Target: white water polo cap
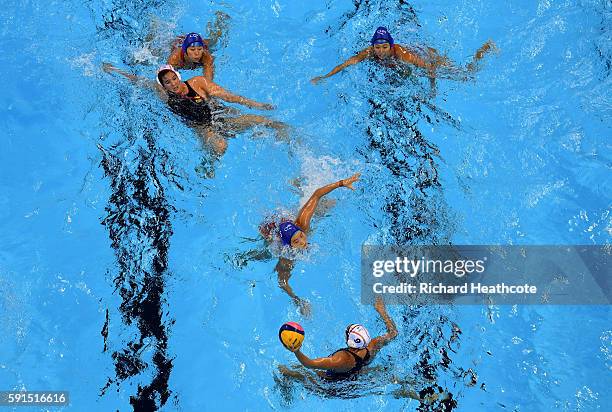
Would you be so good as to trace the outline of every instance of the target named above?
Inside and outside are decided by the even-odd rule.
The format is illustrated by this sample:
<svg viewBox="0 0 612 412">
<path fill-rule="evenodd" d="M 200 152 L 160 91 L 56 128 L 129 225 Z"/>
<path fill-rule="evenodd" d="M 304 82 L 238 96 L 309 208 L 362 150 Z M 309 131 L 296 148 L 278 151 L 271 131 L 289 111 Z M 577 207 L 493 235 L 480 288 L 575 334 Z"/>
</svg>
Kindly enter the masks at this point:
<svg viewBox="0 0 612 412">
<path fill-rule="evenodd" d="M 367 347 L 371 340 L 369 333 L 366 328 L 362 325 L 358 324 L 352 324 L 347 327 L 345 332 L 347 345 L 351 348 L 361 349 Z"/>
<path fill-rule="evenodd" d="M 170 71 L 174 73 L 177 77 L 179 81 L 181 81 L 181 77 L 179 73 L 172 65 L 166 64 L 161 66 L 160 66 L 156 74 L 156 79 L 158 84 L 163 87 L 163 85 L 159 76 L 167 71 Z"/>
</svg>

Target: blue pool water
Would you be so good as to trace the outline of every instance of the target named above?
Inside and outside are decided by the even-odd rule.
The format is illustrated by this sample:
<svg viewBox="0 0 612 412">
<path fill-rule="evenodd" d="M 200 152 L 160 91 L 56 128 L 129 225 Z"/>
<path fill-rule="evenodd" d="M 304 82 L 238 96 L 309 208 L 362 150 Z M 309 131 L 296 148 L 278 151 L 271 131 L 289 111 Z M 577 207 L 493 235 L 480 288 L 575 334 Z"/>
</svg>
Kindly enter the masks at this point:
<svg viewBox="0 0 612 412">
<path fill-rule="evenodd" d="M 306 328 L 305 354 L 322 357 L 341 346 L 345 325 L 361 321 L 375 334 L 385 331 L 372 308 L 360 303 L 360 248 L 362 244 L 610 244 L 612 230 L 611 127 L 611 9 L 609 1 L 461 2 L 348 1 L 166 2 L 156 1 L 8 2 L 2 8 L 0 71 L 4 80 L 0 120 L 5 140 L 0 156 L 0 390 L 68 390 L 71 406 L 43 410 L 357 410 L 441 410 L 582 411 L 607 410 L 612 398 L 612 311 L 604 306 L 390 307 L 400 334 L 374 361 L 388 367 L 385 378 L 356 389 L 356 398 L 326 397 L 295 384 L 290 388 L 277 383 L 277 367 L 295 360 L 278 342 L 278 325 L 293 319 Z M 204 28 L 218 9 L 231 16 L 216 56 L 216 82 L 239 94 L 278 105 L 271 116 L 290 125 L 295 144 L 290 147 L 262 129 L 237 136 L 211 174 L 210 160 L 193 131 L 172 116 L 154 94 L 100 71 L 104 60 L 150 79 L 165 56 L 156 51 L 175 35 Z M 238 257 L 255 247 L 259 223 L 276 210 L 295 211 L 312 189 L 359 171 L 363 174 L 354 192 L 339 190 L 329 196 L 337 201 L 324 217 L 315 219 L 311 250 L 297 262 L 290 285 L 313 305 L 311 317 L 303 317 L 277 285 L 274 260 L 245 262 Z M 362 65 L 350 68 L 315 87 L 308 82 L 361 49 L 378 25 L 387 25 L 399 43 L 431 45 L 462 65 L 490 37 L 500 52 L 486 57 L 475 78 L 465 82 L 440 79 L 436 98 L 428 97 L 428 82 L 421 77 L 398 80 L 388 71 Z M 412 380 L 414 389 L 441 388 L 453 398 L 430 405 L 395 396 L 391 375 Z M 301 176 L 303 194 L 290 184 Z"/>
</svg>

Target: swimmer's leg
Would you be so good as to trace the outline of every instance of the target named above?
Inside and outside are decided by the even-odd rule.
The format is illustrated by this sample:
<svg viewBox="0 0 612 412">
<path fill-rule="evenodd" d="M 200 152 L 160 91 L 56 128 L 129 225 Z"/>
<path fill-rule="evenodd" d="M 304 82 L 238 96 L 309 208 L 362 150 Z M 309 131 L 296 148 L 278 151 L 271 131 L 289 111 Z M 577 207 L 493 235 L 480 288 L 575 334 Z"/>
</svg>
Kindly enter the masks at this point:
<svg viewBox="0 0 612 412">
<path fill-rule="evenodd" d="M 218 11 L 214 13 L 216 17 L 214 22 L 208 22 L 206 31 L 208 38 L 208 45 L 209 49 L 215 48 L 219 42 L 219 40 L 223 37 L 229 26 L 228 21 L 231 19 L 229 15 L 221 11 Z M 226 42 L 224 38 L 222 41 L 222 46 L 226 48 Z"/>
<path fill-rule="evenodd" d="M 447 56 L 441 54 L 435 49 L 431 47 L 427 47 L 427 54 L 426 61 L 432 66 L 431 70 L 428 70 L 429 75 L 430 89 L 430 98 L 434 98 L 437 93 L 437 88 L 435 74 L 436 70 L 442 67 L 447 68 L 452 68 L 453 64 Z"/>
<path fill-rule="evenodd" d="M 396 399 L 403 398 L 411 398 L 430 405 L 439 399 L 446 399 L 449 395 L 442 390 L 443 389 L 436 385 L 437 389 L 437 393 L 435 388 L 429 387 L 418 392 L 410 387 L 415 385 L 416 381 L 412 380 L 400 381 L 393 377 L 392 383 L 402 385 L 399 389 L 394 390 L 392 393 Z"/>
<path fill-rule="evenodd" d="M 432 98 L 433 98 L 436 96 L 437 92 L 437 88 L 436 81 L 435 77 L 429 77 L 430 87 L 430 93 L 429 97 Z"/>
<path fill-rule="evenodd" d="M 224 154 L 227 149 L 227 143 L 226 138 L 219 133 L 215 130 L 207 127 L 205 128 L 196 127 L 195 129 L 202 141 L 202 142 L 206 148 L 212 151 L 215 156 L 220 157 Z"/>
<path fill-rule="evenodd" d="M 161 59 L 170 49 L 170 53 L 174 52 L 175 48 L 181 46 L 184 36 L 175 37 L 171 37 L 172 27 L 170 23 L 163 21 L 158 17 L 153 14 L 151 17 L 148 31 L 144 38 L 144 43 L 154 59 Z"/>
<path fill-rule="evenodd" d="M 234 131 L 239 133 L 256 126 L 261 125 L 274 129 L 276 132 L 277 140 L 287 142 L 289 141 L 288 132 L 288 125 L 282 122 L 276 121 L 260 115 L 245 114 L 237 117 L 224 119 L 224 121 L 227 127 Z"/>
</svg>

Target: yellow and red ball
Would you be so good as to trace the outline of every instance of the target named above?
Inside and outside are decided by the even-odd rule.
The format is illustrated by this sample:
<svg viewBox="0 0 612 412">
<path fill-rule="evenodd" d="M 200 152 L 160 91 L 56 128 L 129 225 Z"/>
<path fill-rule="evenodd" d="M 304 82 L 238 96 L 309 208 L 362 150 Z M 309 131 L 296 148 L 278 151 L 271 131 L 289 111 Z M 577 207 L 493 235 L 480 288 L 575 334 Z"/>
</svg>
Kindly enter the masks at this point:
<svg viewBox="0 0 612 412">
<path fill-rule="evenodd" d="M 295 351 L 299 349 L 303 343 L 305 332 L 301 325 L 295 322 L 287 322 L 280 327 L 279 334 L 279 338 L 281 342 L 287 349 L 291 351 Z"/>
</svg>

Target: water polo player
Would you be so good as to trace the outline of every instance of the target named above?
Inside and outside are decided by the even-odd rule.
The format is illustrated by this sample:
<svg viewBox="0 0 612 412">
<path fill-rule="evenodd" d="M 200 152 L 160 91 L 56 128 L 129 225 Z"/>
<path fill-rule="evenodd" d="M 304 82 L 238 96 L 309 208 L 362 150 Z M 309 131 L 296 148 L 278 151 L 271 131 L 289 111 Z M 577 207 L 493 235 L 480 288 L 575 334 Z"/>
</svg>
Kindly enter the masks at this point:
<svg viewBox="0 0 612 412">
<path fill-rule="evenodd" d="M 315 370 L 317 376 L 294 369 L 290 369 L 281 365 L 278 370 L 285 376 L 305 382 L 316 382 L 317 377 L 329 381 L 335 381 L 355 379 L 364 368 L 372 362 L 378 352 L 398 335 L 396 325 L 387 312 L 383 300 L 379 297 L 376 301 L 374 307 L 386 325 L 386 333 L 371 340 L 368 330 L 361 324 L 351 324 L 345 329 L 344 337 L 347 347 L 339 349 L 327 357 L 311 359 L 301 352 L 301 345 L 296 348 L 285 347 L 294 353 L 298 361 L 306 368 Z"/>
<path fill-rule="evenodd" d="M 212 81 L 214 76 L 214 59 L 210 52 L 208 45 L 198 33 L 193 32 L 186 35 L 180 44 L 175 46 L 171 54 L 168 59 L 168 64 L 178 69 L 184 69 L 191 70 L 202 66 L 203 75 L 207 80 Z"/>
<path fill-rule="evenodd" d="M 428 47 L 423 51 L 401 45 L 395 43 L 393 38 L 389 32 L 385 27 L 378 27 L 371 38 L 370 46 L 360 52 L 334 68 L 327 74 L 313 78 L 311 82 L 316 84 L 323 79 L 330 77 L 350 66 L 361 62 L 367 59 L 386 66 L 393 67 L 398 67 L 397 63 L 407 63 L 425 70 L 432 83 L 432 88 L 435 88 L 434 78 L 436 77 L 436 69 L 442 66 L 451 67 L 450 61 L 445 57 L 440 55 L 435 49 Z M 468 72 L 472 72 L 476 70 L 478 61 L 488 52 L 495 49 L 493 42 L 489 41 L 478 49 L 474 56 L 473 60 L 466 68 Z"/>
<path fill-rule="evenodd" d="M 360 173 L 357 173 L 352 176 L 327 185 L 317 189 L 299 211 L 295 220 L 290 220 L 272 221 L 265 223 L 260 226 L 260 232 L 267 243 L 278 242 L 287 247 L 298 249 L 305 249 L 308 245 L 308 235 L 312 218 L 322 197 L 336 189 L 344 187 L 354 190 L 352 184 L 359 180 Z M 299 298 L 288 283 L 291 276 L 294 263 L 290 258 L 281 257 L 275 267 L 278 277 L 279 287 L 285 291 L 293 300 L 303 314 L 308 315 L 310 311 L 308 303 L 304 300 Z"/>
<path fill-rule="evenodd" d="M 220 86 L 202 76 L 197 76 L 183 82 L 178 72 L 170 65 L 161 66 L 156 74 L 157 85 L 141 77 L 120 70 L 110 64 L 104 63 L 103 68 L 107 73 L 116 72 L 136 83 L 164 91 L 159 95 L 168 105 L 171 110 L 178 115 L 203 138 L 204 143 L 211 148 L 215 154 L 220 155 L 224 153 L 227 147 L 226 137 L 230 137 L 230 133 L 238 133 L 255 126 L 262 125 L 275 129 L 280 139 L 286 139 L 285 133 L 287 128 L 285 124 L 257 115 L 236 115 L 235 111 L 221 109 L 221 114 L 217 116 L 213 111 L 213 97 L 232 103 L 237 103 L 252 108 L 264 110 L 273 110 L 274 106 L 270 104 L 257 102 L 231 93 Z"/>
</svg>

